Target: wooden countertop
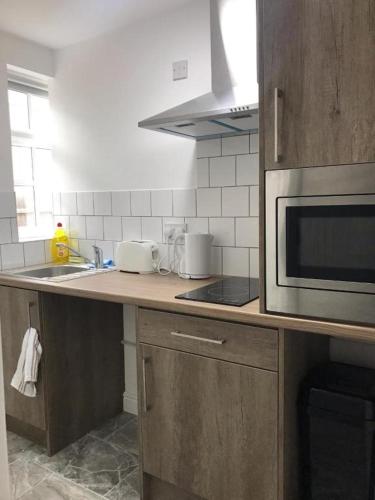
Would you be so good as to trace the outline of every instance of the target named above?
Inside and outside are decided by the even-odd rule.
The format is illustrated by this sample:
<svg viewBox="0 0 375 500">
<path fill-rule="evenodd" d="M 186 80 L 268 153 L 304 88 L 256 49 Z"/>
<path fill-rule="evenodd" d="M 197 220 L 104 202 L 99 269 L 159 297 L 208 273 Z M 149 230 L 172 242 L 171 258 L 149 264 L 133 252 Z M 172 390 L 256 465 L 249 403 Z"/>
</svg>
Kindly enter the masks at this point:
<svg viewBox="0 0 375 500">
<path fill-rule="evenodd" d="M 242 307 L 226 306 L 221 305 L 175 299 L 175 295 L 200 287 L 215 281 L 214 279 L 195 281 L 181 279 L 174 275 L 162 276 L 157 274 L 147 275 L 139 275 L 122 273 L 114 271 L 70 280 L 57 283 L 26 278 L 3 273 L 0 273 L 0 285 L 10 286 L 27 289 L 126 304 L 132 304 L 144 307 L 205 317 L 268 327 L 290 329 L 346 338 L 375 342 L 375 327 L 344 324 L 260 313 L 258 299 Z"/>
</svg>

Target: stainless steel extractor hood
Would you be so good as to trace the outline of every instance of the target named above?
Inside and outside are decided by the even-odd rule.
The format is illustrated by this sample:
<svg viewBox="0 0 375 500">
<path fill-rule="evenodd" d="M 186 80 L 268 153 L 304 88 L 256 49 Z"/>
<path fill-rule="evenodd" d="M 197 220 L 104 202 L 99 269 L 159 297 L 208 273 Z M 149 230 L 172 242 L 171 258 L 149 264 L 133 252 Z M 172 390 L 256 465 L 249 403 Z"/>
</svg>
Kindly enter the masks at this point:
<svg viewBox="0 0 375 500">
<path fill-rule="evenodd" d="M 210 0 L 211 32 L 211 57 L 212 91 L 138 123 L 139 127 L 198 140 L 242 134 L 246 134 L 258 130 L 258 92 L 256 62 L 256 0 Z"/>
</svg>

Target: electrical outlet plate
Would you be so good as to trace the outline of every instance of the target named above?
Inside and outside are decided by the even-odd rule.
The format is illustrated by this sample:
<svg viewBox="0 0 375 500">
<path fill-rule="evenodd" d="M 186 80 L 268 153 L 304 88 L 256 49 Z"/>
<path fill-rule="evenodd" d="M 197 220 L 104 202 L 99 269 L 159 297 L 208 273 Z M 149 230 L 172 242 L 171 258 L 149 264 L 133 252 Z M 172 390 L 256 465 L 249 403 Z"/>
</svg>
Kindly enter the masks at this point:
<svg viewBox="0 0 375 500">
<path fill-rule="evenodd" d="M 175 238 L 180 235 L 186 233 L 186 224 L 182 223 L 166 223 L 164 226 L 164 236 L 166 243 L 170 243 L 174 242 Z"/>
<path fill-rule="evenodd" d="M 173 63 L 173 80 L 175 81 L 185 79 L 189 78 L 188 77 L 188 61 L 186 60 L 181 60 L 183 61 L 178 61 Z"/>
</svg>

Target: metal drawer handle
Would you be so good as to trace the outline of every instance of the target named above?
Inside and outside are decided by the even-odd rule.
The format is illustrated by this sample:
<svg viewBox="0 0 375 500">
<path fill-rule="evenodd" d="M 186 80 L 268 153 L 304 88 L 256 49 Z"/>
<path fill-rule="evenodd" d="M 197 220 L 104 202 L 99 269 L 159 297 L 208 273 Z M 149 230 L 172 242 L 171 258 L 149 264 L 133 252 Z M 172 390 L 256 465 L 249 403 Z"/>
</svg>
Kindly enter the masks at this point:
<svg viewBox="0 0 375 500">
<path fill-rule="evenodd" d="M 144 413 L 147 413 L 149 409 L 149 407 L 147 397 L 147 393 L 146 374 L 146 363 L 147 363 L 149 359 L 147 358 L 143 358 L 142 361 L 142 366 L 143 386 L 143 407 Z"/>
<path fill-rule="evenodd" d="M 283 96 L 283 91 L 278 88 L 274 88 L 274 136 L 275 134 L 274 141 L 274 163 L 281 163 L 282 157 L 279 151 L 279 101 Z"/>
<path fill-rule="evenodd" d="M 171 334 L 173 336 L 195 340 L 214 344 L 218 345 L 222 345 L 225 343 L 225 339 L 213 339 L 185 334 L 177 331 L 172 331 Z"/>
</svg>

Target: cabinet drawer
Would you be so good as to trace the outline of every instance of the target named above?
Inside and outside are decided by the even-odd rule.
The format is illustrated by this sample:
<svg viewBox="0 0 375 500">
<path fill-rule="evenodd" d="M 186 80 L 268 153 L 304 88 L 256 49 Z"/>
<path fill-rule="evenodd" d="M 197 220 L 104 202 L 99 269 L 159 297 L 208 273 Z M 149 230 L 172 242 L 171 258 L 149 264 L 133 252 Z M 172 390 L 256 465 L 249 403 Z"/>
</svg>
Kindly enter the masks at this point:
<svg viewBox="0 0 375 500">
<path fill-rule="evenodd" d="M 188 316 L 144 309 L 140 309 L 138 321 L 138 338 L 140 342 L 187 352 L 274 371 L 278 371 L 278 332 L 274 330 L 227 322 L 205 319 L 193 316 Z"/>
</svg>

